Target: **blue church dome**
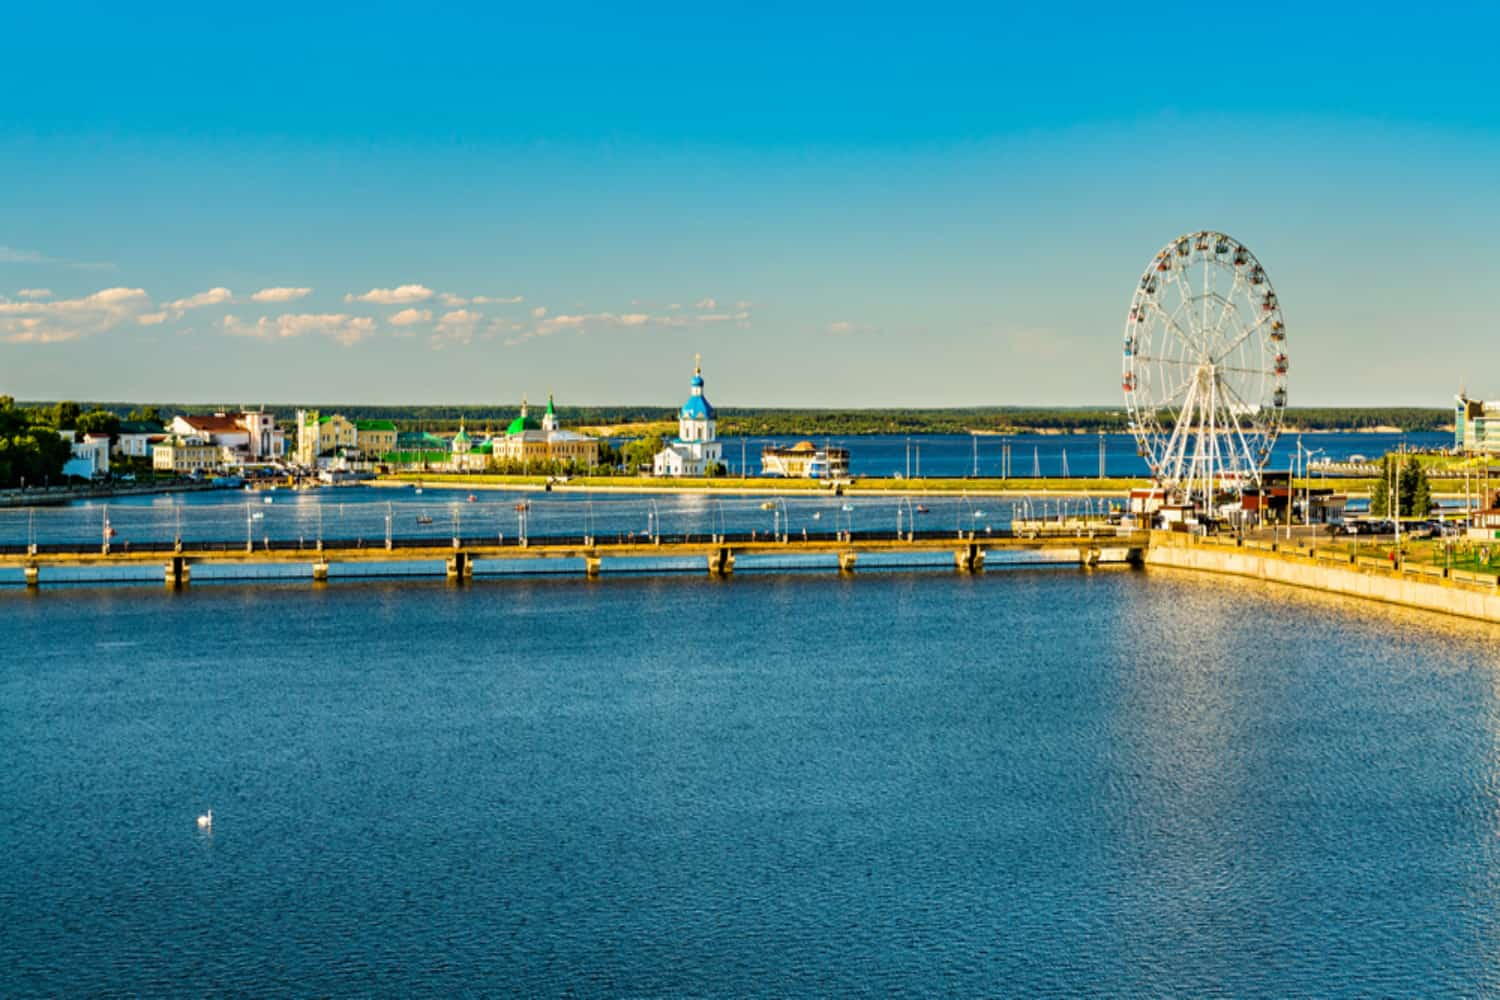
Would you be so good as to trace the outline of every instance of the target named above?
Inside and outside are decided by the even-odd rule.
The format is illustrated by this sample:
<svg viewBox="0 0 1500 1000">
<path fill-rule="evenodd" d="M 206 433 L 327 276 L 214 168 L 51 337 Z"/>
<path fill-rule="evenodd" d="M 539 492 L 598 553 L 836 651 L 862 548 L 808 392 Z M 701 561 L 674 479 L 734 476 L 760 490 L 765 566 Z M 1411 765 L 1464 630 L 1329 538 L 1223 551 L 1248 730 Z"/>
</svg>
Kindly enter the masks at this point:
<svg viewBox="0 0 1500 1000">
<path fill-rule="evenodd" d="M 695 395 L 690 397 L 681 409 L 681 417 L 685 419 L 716 419 L 714 407 L 701 395 Z"/>
</svg>

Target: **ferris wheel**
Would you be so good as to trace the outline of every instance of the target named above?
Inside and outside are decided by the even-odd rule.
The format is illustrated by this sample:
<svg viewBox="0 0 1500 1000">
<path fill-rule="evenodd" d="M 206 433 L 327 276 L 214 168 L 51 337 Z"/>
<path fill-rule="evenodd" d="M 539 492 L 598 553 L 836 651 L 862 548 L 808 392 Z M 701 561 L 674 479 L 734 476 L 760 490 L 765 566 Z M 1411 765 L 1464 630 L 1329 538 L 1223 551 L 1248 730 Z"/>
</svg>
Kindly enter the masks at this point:
<svg viewBox="0 0 1500 1000">
<path fill-rule="evenodd" d="M 1287 395 L 1286 329 L 1279 301 L 1265 271 L 1248 248 L 1220 232 L 1202 231 L 1178 237 L 1155 255 L 1135 290 L 1125 326 L 1122 385 L 1132 433 L 1156 483 L 1179 500 L 1212 503 L 1217 496 L 1257 485 L 1283 421 Z"/>
</svg>

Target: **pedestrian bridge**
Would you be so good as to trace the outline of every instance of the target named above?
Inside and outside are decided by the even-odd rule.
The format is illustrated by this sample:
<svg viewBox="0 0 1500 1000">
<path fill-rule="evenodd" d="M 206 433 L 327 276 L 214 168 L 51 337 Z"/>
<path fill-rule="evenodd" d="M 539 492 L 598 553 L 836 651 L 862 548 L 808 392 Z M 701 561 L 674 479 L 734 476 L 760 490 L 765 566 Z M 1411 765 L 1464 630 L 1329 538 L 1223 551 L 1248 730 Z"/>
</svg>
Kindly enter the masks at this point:
<svg viewBox="0 0 1500 1000">
<path fill-rule="evenodd" d="M 575 560 L 589 577 L 599 577 L 604 559 L 623 567 L 660 565 L 654 561 L 670 557 L 698 559 L 710 576 L 729 576 L 739 556 L 832 555 L 840 572 L 851 573 L 865 554 L 950 553 L 956 571 L 968 573 L 983 571 L 986 553 L 1045 551 L 1050 561 L 1073 561 L 1088 567 L 1107 560 L 1139 563 L 1149 543 L 1149 532 L 1122 530 L 1101 522 L 1098 526 L 990 531 L 837 531 L 770 534 L 753 531 L 721 534 L 553 536 L 351 539 L 176 540 L 147 542 L 39 543 L 0 545 L 0 568 L 20 569 L 28 586 L 38 586 L 48 569 L 161 564 L 167 586 L 179 587 L 189 583 L 193 565 L 306 565 L 312 580 L 327 581 L 332 564 L 434 564 L 456 583 L 472 578 L 475 563 L 499 560 Z"/>
</svg>

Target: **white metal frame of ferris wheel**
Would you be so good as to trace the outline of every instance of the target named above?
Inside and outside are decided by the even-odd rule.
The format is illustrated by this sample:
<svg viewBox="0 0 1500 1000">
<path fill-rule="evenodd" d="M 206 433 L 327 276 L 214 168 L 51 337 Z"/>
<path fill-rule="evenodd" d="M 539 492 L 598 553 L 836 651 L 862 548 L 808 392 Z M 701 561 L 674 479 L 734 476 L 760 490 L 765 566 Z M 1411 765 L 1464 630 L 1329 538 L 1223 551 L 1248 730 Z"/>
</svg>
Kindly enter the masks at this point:
<svg viewBox="0 0 1500 1000">
<path fill-rule="evenodd" d="M 1132 430 L 1158 484 L 1183 499 L 1203 498 L 1208 504 L 1219 491 L 1239 492 L 1258 481 L 1280 427 L 1285 399 L 1285 328 L 1276 294 L 1262 266 L 1244 245 L 1219 232 L 1201 231 L 1174 239 L 1152 259 L 1134 296 L 1126 328 L 1124 386 Z M 1157 292 L 1157 284 L 1177 286 L 1178 303 L 1170 310 Z M 1189 274 L 1195 251 L 1203 267 L 1200 287 L 1193 289 Z M 1233 276 L 1229 289 L 1221 294 L 1215 279 L 1227 270 Z M 1173 419 L 1170 434 L 1160 426 L 1159 411 Z M 1240 312 L 1242 305 L 1261 315 L 1248 320 Z M 1157 375 L 1165 383 L 1170 370 L 1176 384 L 1157 386 Z M 1158 320 L 1161 354 L 1151 353 L 1157 349 Z M 1257 310 L 1257 288 L 1264 290 Z M 1245 377 L 1237 389 L 1233 376 Z M 1171 356 L 1174 337 L 1178 356 Z"/>
</svg>

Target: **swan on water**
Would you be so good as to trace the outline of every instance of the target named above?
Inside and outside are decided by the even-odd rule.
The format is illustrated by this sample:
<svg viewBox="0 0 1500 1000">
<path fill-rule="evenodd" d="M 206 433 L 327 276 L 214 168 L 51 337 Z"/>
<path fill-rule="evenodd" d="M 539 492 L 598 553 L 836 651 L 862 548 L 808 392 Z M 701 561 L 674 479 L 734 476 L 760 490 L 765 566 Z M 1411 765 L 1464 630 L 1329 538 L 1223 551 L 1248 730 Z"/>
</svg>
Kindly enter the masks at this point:
<svg viewBox="0 0 1500 1000">
<path fill-rule="evenodd" d="M 212 809 L 210 808 L 203 814 L 198 816 L 196 821 L 199 829 L 209 829 L 212 827 L 213 817 Z"/>
</svg>

